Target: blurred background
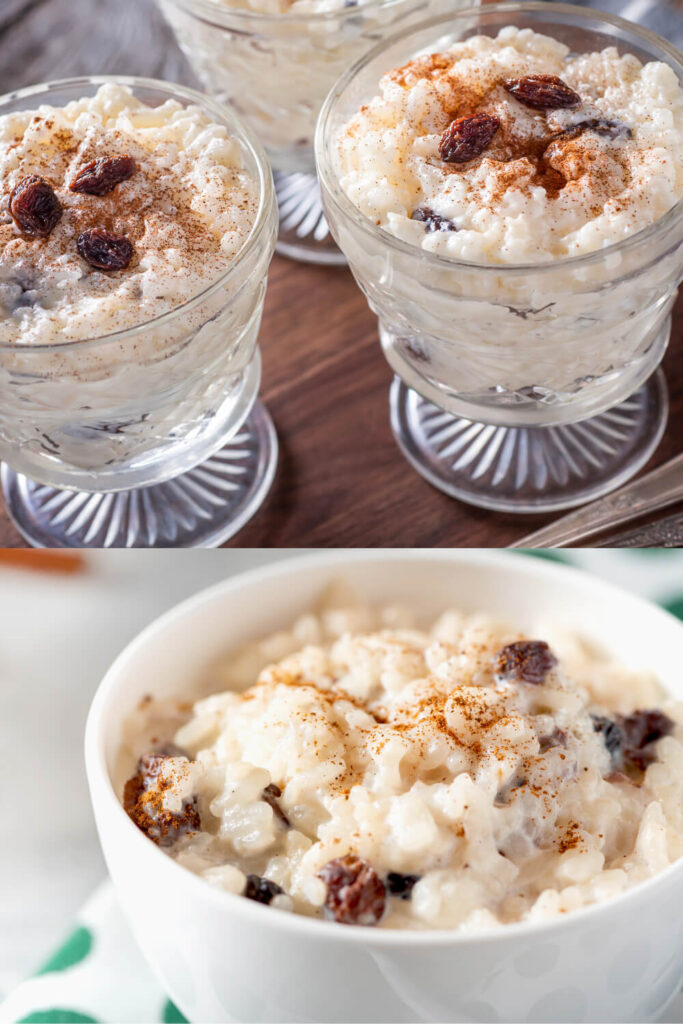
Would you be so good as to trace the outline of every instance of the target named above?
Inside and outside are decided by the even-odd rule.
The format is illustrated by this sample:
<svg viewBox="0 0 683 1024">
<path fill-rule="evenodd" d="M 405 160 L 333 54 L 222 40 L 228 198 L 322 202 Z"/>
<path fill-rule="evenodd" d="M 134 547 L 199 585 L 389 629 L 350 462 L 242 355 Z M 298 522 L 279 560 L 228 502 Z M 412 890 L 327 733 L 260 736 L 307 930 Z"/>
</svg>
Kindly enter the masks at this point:
<svg viewBox="0 0 683 1024">
<path fill-rule="evenodd" d="M 0 552 L 0 607 L 4 624 L 0 641 L 0 755 L 5 803 L 4 841 L 0 846 L 0 998 L 41 964 L 69 928 L 77 910 L 105 873 L 89 805 L 82 755 L 83 730 L 90 700 L 107 667 L 127 642 L 156 616 L 192 593 L 237 572 L 286 557 L 302 557 L 300 553 L 255 550 L 106 552 L 55 563 L 57 555 L 44 552 Z M 631 551 L 591 550 L 543 555 L 577 564 L 594 573 L 662 603 L 683 619 L 683 551 L 644 549 Z"/>
<path fill-rule="evenodd" d="M 7 552 L 0 549 L 0 606 L 3 623 L 0 639 L 0 764 L 7 818 L 3 822 L 4 843 L 0 844 L 0 998 L 43 962 L 65 932 L 76 910 L 106 873 L 90 811 L 83 761 L 83 732 L 90 700 L 102 676 L 119 651 L 151 620 L 189 595 L 228 576 L 288 554 L 284 551 L 129 551 L 97 553 L 54 570 L 50 555 L 38 552 Z"/>
</svg>

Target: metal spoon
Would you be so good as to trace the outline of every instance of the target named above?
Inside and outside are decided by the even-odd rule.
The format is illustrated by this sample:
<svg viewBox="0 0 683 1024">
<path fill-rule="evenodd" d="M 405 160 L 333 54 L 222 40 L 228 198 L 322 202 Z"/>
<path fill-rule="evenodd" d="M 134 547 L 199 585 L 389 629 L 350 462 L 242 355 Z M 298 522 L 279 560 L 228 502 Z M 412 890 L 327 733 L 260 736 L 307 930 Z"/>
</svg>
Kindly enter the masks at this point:
<svg viewBox="0 0 683 1024">
<path fill-rule="evenodd" d="M 514 548 L 550 548 L 570 546 L 599 532 L 631 521 L 647 513 L 670 506 L 683 499 L 683 454 L 680 454 L 661 466 L 606 496 L 564 516 L 552 524 L 528 535 L 509 547 Z"/>
</svg>

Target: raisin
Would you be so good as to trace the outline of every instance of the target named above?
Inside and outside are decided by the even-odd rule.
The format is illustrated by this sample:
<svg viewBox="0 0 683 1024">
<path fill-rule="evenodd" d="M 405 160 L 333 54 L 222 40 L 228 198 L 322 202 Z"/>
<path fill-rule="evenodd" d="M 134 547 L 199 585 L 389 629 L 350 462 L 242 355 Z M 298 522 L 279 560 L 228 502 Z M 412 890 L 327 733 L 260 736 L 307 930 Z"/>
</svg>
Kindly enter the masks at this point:
<svg viewBox="0 0 683 1024">
<path fill-rule="evenodd" d="M 424 223 L 427 232 L 442 231 L 457 231 L 458 227 L 454 222 L 437 214 L 430 207 L 422 206 L 415 209 L 411 215 L 411 219 Z"/>
<path fill-rule="evenodd" d="M 618 724 L 614 721 L 603 716 L 596 715 L 592 715 L 593 726 L 595 731 L 602 734 L 604 744 L 611 756 L 620 751 L 623 744 L 623 734 Z"/>
<path fill-rule="evenodd" d="M 430 355 L 426 350 L 422 342 L 417 339 L 401 339 L 402 345 L 411 358 L 419 362 L 427 363 L 431 362 Z M 377 721 L 381 722 L 382 720 L 375 715 Z M 387 722 L 385 717 L 383 721 Z"/>
<path fill-rule="evenodd" d="M 602 734 L 605 745 L 611 757 L 614 771 L 623 772 L 632 777 L 645 771 L 648 765 L 656 761 L 656 754 L 651 745 L 674 730 L 674 723 L 665 713 L 655 710 L 638 710 L 627 716 L 619 715 L 613 720 L 597 715 L 592 716 L 595 731 Z"/>
<path fill-rule="evenodd" d="M 69 185 L 69 189 L 74 192 L 98 196 L 102 196 L 113 190 L 119 183 L 128 179 L 135 173 L 137 169 L 135 160 L 130 156 L 122 156 L 120 157 L 102 157 L 92 161 L 84 166 L 76 175 Z"/>
<path fill-rule="evenodd" d="M 123 807 L 134 822 L 148 837 L 161 846 L 169 846 L 184 834 L 200 830 L 201 825 L 196 796 L 184 802 L 180 811 L 174 814 L 166 808 L 163 797 L 165 791 L 172 788 L 172 781 L 165 779 L 159 779 L 162 765 L 170 759 L 168 755 L 157 753 L 142 755 L 138 762 L 137 773 L 125 783 L 123 795 Z"/>
<path fill-rule="evenodd" d="M 621 139 L 631 139 L 633 135 L 632 129 L 624 123 L 619 121 L 600 118 L 595 118 L 582 121 L 556 134 L 551 141 L 552 142 L 572 140 L 589 131 L 602 137 L 614 140 Z"/>
<path fill-rule="evenodd" d="M 8 304 L 10 312 L 15 310 L 34 306 L 38 298 L 38 279 L 32 275 L 32 272 L 22 268 L 16 268 L 9 280 L 10 286 L 13 286 L 11 293 L 11 297 Z"/>
<path fill-rule="evenodd" d="M 531 75 L 504 83 L 505 89 L 521 103 L 531 108 L 538 110 L 568 108 L 576 106 L 582 102 L 580 96 L 558 77 L 553 75 Z"/>
<path fill-rule="evenodd" d="M 317 875 L 327 884 L 327 893 L 324 908 L 325 915 L 341 924 L 374 925 L 379 921 L 384 911 L 386 896 L 386 888 L 374 868 L 361 858 L 352 854 L 330 860 Z"/>
<path fill-rule="evenodd" d="M 386 884 L 386 888 L 390 895 L 399 897 L 404 900 L 409 900 L 412 896 L 412 891 L 415 885 L 420 879 L 421 876 L 413 874 L 403 874 L 396 872 L 391 872 L 387 875 Z"/>
<path fill-rule="evenodd" d="M 558 747 L 566 747 L 567 741 L 567 734 L 562 730 L 556 727 L 552 733 L 539 738 L 540 752 L 542 753 L 546 752 L 550 749 Z"/>
<path fill-rule="evenodd" d="M 439 144 L 439 152 L 443 161 L 450 163 L 465 163 L 478 157 L 486 150 L 500 126 L 500 121 L 497 117 L 485 114 L 479 114 L 454 120 L 442 134 Z"/>
<path fill-rule="evenodd" d="M 509 784 L 498 791 L 494 802 L 496 806 L 505 806 L 509 804 L 515 792 L 528 786 L 528 779 L 522 776 L 512 780 Z"/>
<path fill-rule="evenodd" d="M 271 783 L 264 789 L 262 798 L 273 810 L 276 816 L 285 826 L 290 827 L 290 821 L 278 803 L 278 799 L 282 794 L 280 787 L 275 784 Z"/>
<path fill-rule="evenodd" d="M 540 641 L 518 641 L 505 646 L 495 655 L 495 674 L 500 679 L 539 685 L 543 683 L 547 675 L 557 664 L 557 660 L 546 642 Z"/>
<path fill-rule="evenodd" d="M 625 740 L 625 745 L 630 748 L 639 750 L 648 745 L 670 734 L 674 728 L 674 723 L 669 716 L 658 710 L 638 710 L 627 716 L 620 716 L 619 721 Z"/>
<path fill-rule="evenodd" d="M 158 776 L 162 766 L 165 761 L 170 755 L 166 755 L 160 752 L 153 752 L 153 753 L 142 755 L 138 762 L 138 773 L 142 778 L 145 788 L 148 789 L 153 782 Z"/>
<path fill-rule="evenodd" d="M 101 228 L 96 228 L 80 234 L 77 240 L 77 249 L 82 258 L 94 268 L 107 271 L 117 271 L 127 268 L 133 255 L 133 247 L 131 242 L 124 236 L 115 235 Z"/>
<path fill-rule="evenodd" d="M 22 179 L 12 191 L 9 201 L 9 211 L 14 221 L 23 233 L 32 237 L 48 237 L 62 216 L 62 206 L 50 183 L 38 175 L 31 175 Z"/>
<path fill-rule="evenodd" d="M 283 894 L 284 890 L 276 883 L 270 880 L 254 874 L 248 874 L 244 894 L 247 898 L 263 904 L 269 905 L 275 896 Z"/>
</svg>

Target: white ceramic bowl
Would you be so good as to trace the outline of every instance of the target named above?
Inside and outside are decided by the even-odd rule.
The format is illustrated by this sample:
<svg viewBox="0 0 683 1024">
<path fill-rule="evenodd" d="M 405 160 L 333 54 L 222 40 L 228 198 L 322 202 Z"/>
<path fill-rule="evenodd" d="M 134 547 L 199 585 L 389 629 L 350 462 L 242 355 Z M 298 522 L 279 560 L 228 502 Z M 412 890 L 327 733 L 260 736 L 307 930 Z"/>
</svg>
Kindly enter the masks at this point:
<svg viewBox="0 0 683 1024">
<path fill-rule="evenodd" d="M 86 762 L 91 795 L 102 845 L 118 894 L 142 950 L 174 1001 L 192 1021 L 377 1021 L 644 1021 L 661 1015 L 683 977 L 683 861 L 613 901 L 584 909 L 551 923 L 511 925 L 494 933 L 463 937 L 446 931 L 402 932 L 338 925 L 281 912 L 215 889 L 168 858 L 131 823 L 119 803 L 112 783 L 123 722 L 143 694 L 187 696 L 208 664 L 234 646 L 280 627 L 311 605 L 329 580 L 342 577 L 354 584 L 369 602 L 406 602 L 430 613 L 451 605 L 506 617 L 524 629 L 542 609 L 587 635 L 631 667 L 651 667 L 670 690 L 683 698 L 683 624 L 653 605 L 579 571 L 519 555 L 470 551 L 341 552 L 303 555 L 242 575 L 205 591 L 163 616 L 127 647 L 108 672 L 93 701 L 86 732 Z"/>
</svg>

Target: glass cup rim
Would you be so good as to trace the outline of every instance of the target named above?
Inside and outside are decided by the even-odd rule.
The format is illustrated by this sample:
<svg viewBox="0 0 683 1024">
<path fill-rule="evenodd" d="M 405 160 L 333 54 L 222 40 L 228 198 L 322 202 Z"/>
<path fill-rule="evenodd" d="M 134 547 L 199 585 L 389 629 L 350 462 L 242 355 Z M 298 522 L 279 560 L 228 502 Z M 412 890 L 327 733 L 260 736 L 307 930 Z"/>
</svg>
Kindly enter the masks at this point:
<svg viewBox="0 0 683 1024">
<path fill-rule="evenodd" d="M 94 348 L 116 341 L 124 341 L 140 332 L 161 326 L 181 317 L 223 287 L 238 270 L 244 257 L 254 249 L 268 225 L 269 215 L 274 205 L 274 189 L 270 167 L 265 153 L 256 135 L 228 107 L 195 89 L 158 79 L 126 75 L 86 75 L 48 81 L 16 90 L 0 95 L 0 117 L 6 104 L 44 94 L 45 102 L 51 93 L 64 89 L 113 84 L 158 91 L 167 94 L 168 99 L 176 98 L 188 101 L 186 105 L 197 105 L 216 117 L 217 121 L 230 129 L 247 148 L 255 160 L 258 171 L 257 182 L 260 197 L 257 213 L 248 236 L 228 267 L 222 274 L 190 299 L 160 315 L 127 328 L 72 341 L 43 343 L 0 342 L 0 351 L 19 353 L 70 351 L 84 347 Z"/>
<path fill-rule="evenodd" d="M 343 216 L 376 242 L 442 270 L 463 270 L 508 276 L 532 274 L 548 274 L 560 270 L 590 267 L 615 255 L 632 250 L 656 236 L 666 233 L 672 225 L 683 222 L 683 197 L 656 221 L 625 238 L 602 248 L 578 255 L 544 262 L 518 263 L 482 263 L 434 253 L 403 240 L 377 225 L 356 206 L 341 187 L 333 167 L 332 155 L 334 148 L 327 137 L 327 129 L 337 103 L 352 82 L 365 67 L 399 41 L 417 33 L 478 15 L 537 12 L 547 13 L 551 22 L 554 15 L 569 15 L 583 21 L 587 26 L 608 25 L 639 37 L 648 46 L 666 54 L 675 63 L 680 85 L 683 89 L 683 52 L 655 32 L 620 17 L 599 10 L 566 3 L 550 3 L 546 0 L 506 0 L 498 3 L 475 6 L 420 21 L 387 36 L 346 70 L 326 97 L 317 122 L 314 147 L 318 174 L 323 190 L 339 208 Z"/>
<path fill-rule="evenodd" d="M 389 8 L 412 2 L 414 0 L 371 0 L 359 5 L 343 6 L 336 9 L 314 12 L 294 12 L 270 13 L 240 8 L 224 7 L 214 0 L 165 0 L 184 9 L 189 13 L 212 25 L 227 27 L 229 22 L 236 21 L 254 22 L 254 27 L 270 22 L 299 24 L 312 22 L 321 23 L 359 16 L 366 11 L 370 12 L 380 8 Z M 162 0 L 157 0 L 160 6 Z"/>
</svg>

